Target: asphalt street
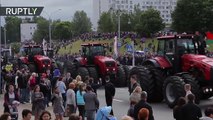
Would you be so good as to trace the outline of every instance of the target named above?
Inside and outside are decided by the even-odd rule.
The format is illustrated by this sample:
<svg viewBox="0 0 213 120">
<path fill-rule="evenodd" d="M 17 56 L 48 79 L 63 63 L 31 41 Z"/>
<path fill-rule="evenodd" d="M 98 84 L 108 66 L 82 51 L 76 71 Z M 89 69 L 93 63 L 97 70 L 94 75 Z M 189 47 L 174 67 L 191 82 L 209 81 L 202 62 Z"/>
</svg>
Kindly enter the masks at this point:
<svg viewBox="0 0 213 120">
<path fill-rule="evenodd" d="M 116 117 L 120 120 L 123 115 L 126 115 L 129 107 L 129 96 L 128 89 L 126 88 L 116 88 L 116 96 L 114 97 L 113 106 L 114 113 Z M 160 103 L 151 103 L 153 109 L 155 120 L 174 120 L 172 112 L 172 108 L 171 110 L 164 102 Z M 97 91 L 99 102 L 100 100 L 100 107 L 102 107 L 106 105 L 105 101 L 104 90 L 103 88 L 102 88 Z M 210 105 L 213 105 L 213 97 L 212 99 L 206 100 L 202 100 L 200 104 L 199 105 L 203 112 L 206 107 Z M 24 108 L 31 109 L 31 104 L 29 103 L 25 104 L 21 104 L 19 107 L 19 119 L 21 119 L 21 112 Z M 4 113 L 3 112 L 3 95 L 0 95 L 0 114 Z M 52 112 L 52 107 L 49 107 L 46 109 L 52 113 L 52 117 L 54 120 L 54 115 Z M 65 120 L 66 120 L 69 118 L 65 118 Z"/>
</svg>

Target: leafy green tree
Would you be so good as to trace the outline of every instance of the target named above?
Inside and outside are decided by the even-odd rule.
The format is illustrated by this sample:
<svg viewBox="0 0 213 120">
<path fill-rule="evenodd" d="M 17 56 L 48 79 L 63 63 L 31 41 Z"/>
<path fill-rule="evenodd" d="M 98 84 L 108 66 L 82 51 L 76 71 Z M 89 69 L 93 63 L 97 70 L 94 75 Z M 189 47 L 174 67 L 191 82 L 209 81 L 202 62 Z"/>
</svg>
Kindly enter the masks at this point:
<svg viewBox="0 0 213 120">
<path fill-rule="evenodd" d="M 5 17 L 5 21 L 6 25 L 5 23 L 6 33 L 7 43 L 10 42 L 20 42 L 20 26 L 21 22 L 22 22 L 20 18 L 14 16 L 10 17 L 12 16 L 8 17 Z"/>
<path fill-rule="evenodd" d="M 34 34 L 33 36 L 33 40 L 39 43 L 41 43 L 43 39 L 49 40 L 49 21 L 42 17 L 38 17 L 34 19 L 37 24 L 37 29 Z"/>
<path fill-rule="evenodd" d="M 113 19 L 111 14 L 109 13 L 111 12 L 103 12 L 100 17 L 99 21 L 98 22 L 98 31 L 103 32 L 111 32 L 115 31 L 115 24 L 113 23 Z"/>
<path fill-rule="evenodd" d="M 156 10 L 152 9 L 149 9 L 145 11 L 141 11 L 140 13 L 136 13 L 135 17 L 136 15 L 136 19 L 139 19 L 137 23 L 136 21 L 134 28 L 137 33 L 144 36 L 144 35 L 150 37 L 151 37 L 151 35 L 161 30 L 165 27 L 165 23 L 164 25 L 163 20 L 160 15 L 160 12 Z M 139 18 L 137 18 L 138 17 L 137 14 L 139 14 Z"/>
<path fill-rule="evenodd" d="M 173 21 L 172 26 L 177 32 L 187 32 L 202 31 L 213 30 L 213 1 L 211 0 L 178 0 L 177 5 L 173 13 L 172 12 L 172 17 Z"/>
<path fill-rule="evenodd" d="M 90 32 L 92 27 L 92 24 L 90 20 L 87 16 L 87 14 L 83 11 L 76 11 L 73 18 L 73 22 L 72 20 L 74 34 L 77 35 L 85 33 Z"/>
<path fill-rule="evenodd" d="M 64 22 L 60 22 L 56 23 L 54 32 L 53 32 L 56 38 L 57 39 L 61 39 L 59 40 L 66 39 L 64 40 L 69 39 L 70 39 L 72 35 L 72 30 L 71 29 L 72 25 L 71 22 L 66 21 Z"/>
</svg>

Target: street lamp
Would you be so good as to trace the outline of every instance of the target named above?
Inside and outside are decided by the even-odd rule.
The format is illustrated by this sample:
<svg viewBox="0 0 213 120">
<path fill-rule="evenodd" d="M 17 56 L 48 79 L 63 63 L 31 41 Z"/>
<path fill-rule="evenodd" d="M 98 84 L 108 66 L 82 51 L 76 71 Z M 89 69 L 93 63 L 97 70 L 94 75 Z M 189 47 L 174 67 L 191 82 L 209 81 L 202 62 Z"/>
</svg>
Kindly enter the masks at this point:
<svg viewBox="0 0 213 120">
<path fill-rule="evenodd" d="M 62 9 L 59 9 L 49 14 L 45 11 L 42 11 L 47 14 L 49 18 L 49 39 L 50 49 L 52 45 L 52 38 L 51 40 L 52 35 L 51 37 L 52 33 L 51 35 L 52 30 L 51 29 L 52 21 L 51 16 L 55 13 L 61 10 Z"/>
</svg>

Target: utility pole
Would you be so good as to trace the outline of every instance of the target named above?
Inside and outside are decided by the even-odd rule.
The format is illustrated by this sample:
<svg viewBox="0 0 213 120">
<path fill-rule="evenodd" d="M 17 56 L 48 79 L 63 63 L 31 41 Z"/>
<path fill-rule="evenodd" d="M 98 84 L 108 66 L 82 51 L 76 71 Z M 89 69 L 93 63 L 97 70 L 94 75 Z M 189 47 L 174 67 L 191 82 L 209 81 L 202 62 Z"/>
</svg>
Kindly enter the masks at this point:
<svg viewBox="0 0 213 120">
<path fill-rule="evenodd" d="M 6 35 L 6 26 L 5 24 L 4 31 L 4 45 L 6 49 L 7 43 L 7 42 L 6 38 L 7 40 Z"/>
</svg>

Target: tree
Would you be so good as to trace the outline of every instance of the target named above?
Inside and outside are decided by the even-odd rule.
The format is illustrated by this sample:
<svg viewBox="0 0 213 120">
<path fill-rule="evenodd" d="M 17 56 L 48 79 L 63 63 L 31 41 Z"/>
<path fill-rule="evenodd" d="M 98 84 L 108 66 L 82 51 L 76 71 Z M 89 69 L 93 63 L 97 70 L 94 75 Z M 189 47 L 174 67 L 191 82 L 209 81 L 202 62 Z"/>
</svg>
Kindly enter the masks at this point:
<svg viewBox="0 0 213 120">
<path fill-rule="evenodd" d="M 37 24 L 37 29 L 34 34 L 33 36 L 33 40 L 36 42 L 41 43 L 43 39 L 49 40 L 49 21 L 42 17 L 38 17 L 34 19 Z"/>
<path fill-rule="evenodd" d="M 113 23 L 113 19 L 111 14 L 109 13 L 111 12 L 103 12 L 100 17 L 99 21 L 98 22 L 98 31 L 103 32 L 111 32 L 115 31 L 115 24 Z"/>
<path fill-rule="evenodd" d="M 87 16 L 87 14 L 83 11 L 76 11 L 73 18 L 73 22 L 72 20 L 74 34 L 77 35 L 85 33 L 90 32 L 92 27 L 92 24 L 90 20 Z"/>
<path fill-rule="evenodd" d="M 66 21 L 64 22 L 57 22 L 55 26 L 55 29 L 53 33 L 56 39 L 60 39 L 61 40 L 66 39 L 64 40 L 69 39 L 70 39 L 72 35 L 72 30 L 71 29 L 72 25 L 71 22 Z"/>
<path fill-rule="evenodd" d="M 149 10 L 138 12 L 139 13 L 135 13 L 135 17 L 136 17 L 135 19 L 137 20 L 134 27 L 135 30 L 138 34 L 143 35 L 150 37 L 151 37 L 151 35 L 161 30 L 165 27 L 165 24 L 164 24 L 159 11 L 152 9 L 147 9 Z M 139 14 L 139 19 L 138 17 Z"/>
<path fill-rule="evenodd" d="M 12 16 L 13 17 L 9 16 L 11 17 L 6 17 L 5 20 L 6 34 L 7 42 L 20 42 L 20 26 L 21 22 L 22 22 L 20 18 Z"/>
<path fill-rule="evenodd" d="M 213 30 L 213 10 L 212 5 L 213 7 L 213 1 L 211 0 L 178 0 L 177 5 L 173 13 L 172 14 L 172 20 L 173 18 L 172 27 L 178 32 L 189 32 L 202 31 Z"/>
</svg>

